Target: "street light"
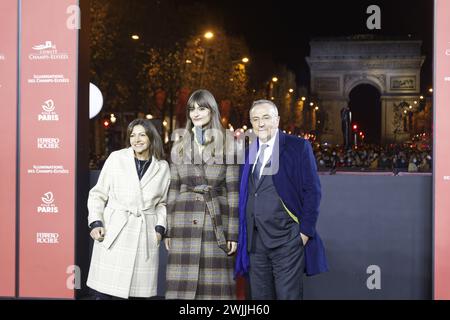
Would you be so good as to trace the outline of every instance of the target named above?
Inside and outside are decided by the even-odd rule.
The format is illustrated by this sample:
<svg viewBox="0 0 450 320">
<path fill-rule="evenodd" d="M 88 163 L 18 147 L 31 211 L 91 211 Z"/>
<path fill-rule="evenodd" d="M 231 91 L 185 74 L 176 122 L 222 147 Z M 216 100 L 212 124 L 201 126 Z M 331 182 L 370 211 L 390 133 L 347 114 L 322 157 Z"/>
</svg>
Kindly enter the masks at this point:
<svg viewBox="0 0 450 320">
<path fill-rule="evenodd" d="M 208 63 L 208 57 L 209 45 L 205 44 L 204 49 L 204 51 L 202 63 L 202 67 L 200 75 L 200 87 L 204 87 L 203 86 L 204 73 L 206 72 Z M 204 38 L 207 40 L 211 40 L 214 36 L 213 32 L 209 31 L 208 31 L 204 33 Z"/>
<path fill-rule="evenodd" d="M 354 137 L 354 145 L 357 149 L 357 131 L 358 127 L 357 124 L 355 124 L 353 125 Z"/>
<path fill-rule="evenodd" d="M 232 65 L 234 66 L 245 67 L 245 63 L 246 65 L 249 61 L 249 58 L 248 57 L 244 57 L 241 59 L 231 60 Z"/>
<path fill-rule="evenodd" d="M 139 40 L 139 36 L 136 34 L 134 34 L 130 37 L 134 40 Z"/>
<path fill-rule="evenodd" d="M 287 91 L 289 91 L 289 93 L 293 93 L 294 90 L 291 88 Z"/>
<path fill-rule="evenodd" d="M 271 100 L 274 100 L 273 93 L 274 86 L 278 80 L 279 79 L 275 76 L 273 76 L 271 80 L 267 82 L 268 88 L 268 90 L 267 97 L 271 97 Z"/>
<path fill-rule="evenodd" d="M 204 38 L 209 39 L 213 38 L 214 36 L 214 35 L 211 31 L 207 31 L 206 33 L 205 31 Z"/>
</svg>

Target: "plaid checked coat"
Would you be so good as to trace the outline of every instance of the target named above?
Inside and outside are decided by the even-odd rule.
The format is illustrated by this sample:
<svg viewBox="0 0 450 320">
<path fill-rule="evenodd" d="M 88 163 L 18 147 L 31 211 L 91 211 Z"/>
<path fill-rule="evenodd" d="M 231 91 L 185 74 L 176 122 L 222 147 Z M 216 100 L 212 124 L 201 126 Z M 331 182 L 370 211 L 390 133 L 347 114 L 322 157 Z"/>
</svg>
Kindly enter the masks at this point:
<svg viewBox="0 0 450 320">
<path fill-rule="evenodd" d="M 234 257 L 226 254 L 226 241 L 238 241 L 238 204 L 239 170 L 238 165 L 215 164 L 208 164 L 208 158 L 202 164 L 171 164 L 171 182 L 168 195 L 167 218 L 168 225 L 167 236 L 171 238 L 171 248 L 168 255 L 168 263 L 166 273 L 166 299 L 236 299 L 234 275 Z M 210 187 L 211 191 L 205 191 L 205 185 Z"/>
<path fill-rule="evenodd" d="M 152 158 L 151 164 L 140 181 L 138 177 L 134 160 L 134 153 L 131 147 L 114 152 L 108 157 L 100 174 L 97 184 L 90 190 L 88 202 L 89 216 L 89 224 L 97 220 L 103 221 L 105 229 L 105 236 L 102 242 L 94 241 L 91 263 L 87 282 L 88 286 L 100 292 L 123 298 L 134 297 L 148 297 L 157 295 L 157 283 L 159 252 L 155 229 L 155 225 L 160 225 L 166 227 L 166 206 L 167 194 L 170 182 L 170 170 L 167 161 Z"/>
</svg>

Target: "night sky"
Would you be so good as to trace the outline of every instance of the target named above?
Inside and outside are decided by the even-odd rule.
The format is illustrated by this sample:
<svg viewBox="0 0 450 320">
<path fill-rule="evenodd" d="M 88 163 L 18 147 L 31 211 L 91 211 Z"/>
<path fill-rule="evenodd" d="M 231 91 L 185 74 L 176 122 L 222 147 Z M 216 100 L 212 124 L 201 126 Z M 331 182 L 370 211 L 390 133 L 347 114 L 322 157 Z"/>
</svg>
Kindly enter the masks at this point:
<svg viewBox="0 0 450 320">
<path fill-rule="evenodd" d="M 425 57 L 421 77 L 421 93 L 425 95 L 432 85 L 433 41 L 433 22 L 434 0 L 292 0 L 110 0 L 98 0 L 110 4 L 120 18 L 118 24 L 123 23 L 121 30 L 129 43 L 129 32 L 142 33 L 142 44 L 168 47 L 181 39 L 210 30 L 224 31 L 229 35 L 243 38 L 249 49 L 250 62 L 247 66 L 249 77 L 249 87 L 258 89 L 274 76 L 279 68 L 285 66 L 296 75 L 297 86 L 307 89 L 298 94 L 308 94 L 310 87 L 310 71 L 305 59 L 309 54 L 309 44 L 312 39 L 321 38 L 342 37 L 365 34 L 379 36 L 383 38 L 422 40 L 422 53 Z M 366 134 L 367 142 L 378 142 L 380 138 L 381 117 L 379 94 L 370 86 L 360 86 L 352 91 L 349 104 L 355 120 Z M 371 5 L 378 5 L 381 10 L 381 30 L 369 30 L 366 25 L 368 17 L 367 8 Z M 125 38 L 115 39 L 118 47 Z M 113 9 L 110 17 L 115 18 Z"/>
<path fill-rule="evenodd" d="M 181 1 L 185 3 L 199 2 L 205 5 L 210 13 L 204 19 L 205 29 L 220 21 L 228 33 L 243 36 L 250 48 L 252 61 L 269 58 L 278 63 L 287 65 L 289 69 L 295 72 L 298 85 L 309 86 L 309 70 L 304 57 L 309 55 L 309 42 L 312 38 L 319 37 L 346 36 L 356 34 L 374 34 L 386 36 L 406 36 L 411 35 L 411 39 L 423 40 L 422 52 L 426 57 L 422 70 L 422 91 L 431 86 L 432 80 L 433 17 L 433 0 L 414 1 L 410 0 L 368 1 L 364 0 L 328 1 L 317 0 L 311 1 L 302 0 L 252 1 L 212 1 Z M 377 4 L 381 9 L 381 30 L 367 30 L 366 21 L 369 16 L 366 12 L 367 7 L 372 4 Z"/>
</svg>

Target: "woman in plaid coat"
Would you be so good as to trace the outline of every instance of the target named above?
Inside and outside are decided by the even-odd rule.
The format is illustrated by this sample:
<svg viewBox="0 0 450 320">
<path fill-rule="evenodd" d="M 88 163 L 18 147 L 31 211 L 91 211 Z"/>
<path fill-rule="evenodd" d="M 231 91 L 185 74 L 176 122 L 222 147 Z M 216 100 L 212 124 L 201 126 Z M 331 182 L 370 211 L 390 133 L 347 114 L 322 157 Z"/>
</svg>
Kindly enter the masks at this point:
<svg viewBox="0 0 450 320">
<path fill-rule="evenodd" d="M 154 126 L 147 119 L 136 119 L 129 124 L 127 134 L 127 143 L 131 147 L 111 153 L 104 165 L 96 185 L 90 190 L 88 202 L 89 215 L 88 219 L 94 244 L 87 285 L 96 291 L 96 299 L 102 299 L 155 296 L 157 292 L 157 285 L 159 250 L 159 244 L 166 227 L 166 202 L 170 179 L 170 171 L 168 163 L 163 158 L 162 141 Z"/>
<path fill-rule="evenodd" d="M 233 150 L 226 147 L 225 131 L 220 122 L 220 116 L 217 104 L 211 93 L 205 90 L 197 90 L 190 97 L 187 104 L 187 124 L 183 136 L 172 148 L 171 181 L 168 198 L 167 222 L 168 226 L 165 243 L 169 253 L 166 275 L 166 299 L 235 299 L 234 262 L 234 254 L 237 248 L 238 230 L 238 191 L 239 169 L 234 163 L 226 164 L 227 150 Z"/>
</svg>

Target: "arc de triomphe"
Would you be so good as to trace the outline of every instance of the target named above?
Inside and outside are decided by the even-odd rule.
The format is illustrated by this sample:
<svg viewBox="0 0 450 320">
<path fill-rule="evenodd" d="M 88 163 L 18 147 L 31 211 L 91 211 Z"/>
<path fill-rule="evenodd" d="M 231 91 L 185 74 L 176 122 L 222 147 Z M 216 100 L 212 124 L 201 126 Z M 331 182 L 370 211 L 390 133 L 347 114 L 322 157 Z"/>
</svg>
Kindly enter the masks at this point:
<svg viewBox="0 0 450 320">
<path fill-rule="evenodd" d="M 350 92 L 357 86 L 361 84 L 369 84 L 373 86 L 381 93 L 381 142 L 403 141 L 409 138 L 409 134 L 399 130 L 394 121 L 396 110 L 395 106 L 403 102 L 411 105 L 420 98 L 420 71 L 425 58 L 421 53 L 421 41 L 415 40 L 386 40 L 376 39 L 372 36 L 363 35 L 343 38 L 315 39 L 310 42 L 310 56 L 306 57 L 311 73 L 311 92 L 318 100 L 319 106 L 327 113 L 320 141 L 336 144 L 342 143 L 340 110 L 348 104 Z"/>
</svg>

